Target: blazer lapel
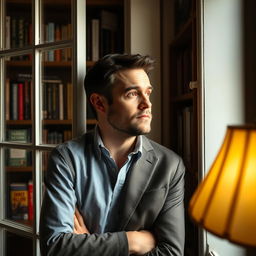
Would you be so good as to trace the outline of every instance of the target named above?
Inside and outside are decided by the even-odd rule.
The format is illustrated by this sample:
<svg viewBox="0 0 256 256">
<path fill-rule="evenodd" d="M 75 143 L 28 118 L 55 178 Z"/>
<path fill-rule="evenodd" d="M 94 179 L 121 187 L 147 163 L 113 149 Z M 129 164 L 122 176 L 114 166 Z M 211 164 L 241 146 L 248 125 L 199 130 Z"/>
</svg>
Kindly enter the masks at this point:
<svg viewBox="0 0 256 256">
<path fill-rule="evenodd" d="M 126 184 L 122 193 L 123 207 L 120 210 L 121 217 L 120 226 L 120 230 L 124 230 L 133 214 L 145 191 L 150 181 L 155 168 L 156 162 L 157 164 L 158 159 L 155 155 L 152 147 L 149 141 L 143 136 L 143 150 L 142 155 L 138 161 L 134 164 L 129 173 L 127 177 Z"/>
</svg>

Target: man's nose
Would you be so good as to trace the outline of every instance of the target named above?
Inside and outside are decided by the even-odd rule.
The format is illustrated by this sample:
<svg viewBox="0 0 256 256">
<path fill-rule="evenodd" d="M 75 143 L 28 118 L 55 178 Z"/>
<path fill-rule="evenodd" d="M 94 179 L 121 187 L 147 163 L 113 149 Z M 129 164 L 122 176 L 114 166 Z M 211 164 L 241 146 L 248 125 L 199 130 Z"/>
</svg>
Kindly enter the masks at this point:
<svg viewBox="0 0 256 256">
<path fill-rule="evenodd" d="M 142 95 L 141 100 L 139 107 L 140 109 L 144 109 L 151 108 L 152 104 L 149 97 L 147 96 L 149 95 Z"/>
</svg>

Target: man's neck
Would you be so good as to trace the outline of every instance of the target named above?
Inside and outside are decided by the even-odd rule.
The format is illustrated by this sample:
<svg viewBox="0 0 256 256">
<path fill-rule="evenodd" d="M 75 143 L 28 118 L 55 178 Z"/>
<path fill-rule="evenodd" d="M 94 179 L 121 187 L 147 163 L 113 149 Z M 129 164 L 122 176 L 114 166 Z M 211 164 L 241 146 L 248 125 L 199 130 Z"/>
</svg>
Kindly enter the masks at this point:
<svg viewBox="0 0 256 256">
<path fill-rule="evenodd" d="M 133 151 L 136 143 L 136 136 L 130 136 L 122 132 L 116 131 L 109 132 L 109 131 L 106 133 L 103 128 L 102 130 L 99 126 L 99 130 L 101 137 L 101 138 L 105 146 L 109 151 L 111 156 L 115 161 L 120 170 L 120 168 L 121 168 L 127 159 L 128 155 Z"/>
</svg>

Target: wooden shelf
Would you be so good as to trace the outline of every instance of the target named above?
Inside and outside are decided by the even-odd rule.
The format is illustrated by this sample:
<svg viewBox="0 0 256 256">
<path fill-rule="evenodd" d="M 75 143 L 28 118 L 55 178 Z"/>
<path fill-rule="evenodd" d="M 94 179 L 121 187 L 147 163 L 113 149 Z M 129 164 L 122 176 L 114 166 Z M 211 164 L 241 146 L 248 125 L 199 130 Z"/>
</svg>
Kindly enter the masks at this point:
<svg viewBox="0 0 256 256">
<path fill-rule="evenodd" d="M 45 125 L 70 125 L 72 124 L 72 120 L 42 120 L 42 124 Z M 8 125 L 32 125 L 32 121 L 30 120 L 7 120 L 6 123 Z M 87 121 L 86 119 L 86 124 L 92 125 L 93 124 L 97 124 L 97 120 L 95 119 L 88 119 Z"/>
<path fill-rule="evenodd" d="M 42 124 L 45 125 L 72 125 L 72 120 L 42 120 Z"/>
<path fill-rule="evenodd" d="M 192 101 L 194 97 L 194 93 L 192 92 L 184 94 L 183 94 L 179 96 L 173 97 L 171 100 L 172 103 L 182 103 L 186 101 Z"/>
<path fill-rule="evenodd" d="M 97 120 L 95 119 L 88 119 L 86 122 L 87 125 L 96 125 L 97 124 Z"/>
<path fill-rule="evenodd" d="M 114 6 L 112 5 L 118 6 L 118 5 L 122 6 L 123 4 L 123 0 L 87 0 L 86 2 L 87 6 Z M 44 0 L 43 3 L 43 4 L 52 5 L 70 5 L 71 1 L 69 0 L 53 0 L 55 1 L 49 0 Z M 8 0 L 8 4 L 32 4 L 32 1 L 34 0 Z"/>
<path fill-rule="evenodd" d="M 171 43 L 171 46 L 174 47 L 175 47 L 186 44 L 189 41 L 187 40 L 191 40 L 192 36 L 192 26 L 194 18 L 194 16 L 191 16 L 187 21 L 181 28 Z"/>
<path fill-rule="evenodd" d="M 53 62 L 46 61 L 48 62 L 43 62 L 43 66 L 46 67 L 58 67 L 56 68 L 62 67 L 66 68 L 67 67 L 71 67 L 71 62 L 69 61 L 51 61 Z M 20 61 L 17 60 L 13 61 L 7 61 L 7 66 L 12 67 L 30 67 L 32 66 L 32 62 L 28 60 L 24 61 Z M 95 61 L 86 61 L 86 66 L 89 67 L 93 66 L 95 63 Z"/>
<path fill-rule="evenodd" d="M 95 63 L 95 61 L 86 61 L 86 66 L 88 67 L 92 67 Z"/>
<path fill-rule="evenodd" d="M 48 61 L 47 62 L 43 62 L 43 66 L 46 67 L 71 67 L 71 62 L 69 61 L 51 61 L 53 62 Z M 28 60 L 22 61 L 14 60 L 16 61 L 7 61 L 7 66 L 12 67 L 32 67 L 32 62 Z"/>
<path fill-rule="evenodd" d="M 28 226 L 33 227 L 33 220 L 15 220 L 11 218 L 9 218 L 7 219 L 13 222 Z"/>
<path fill-rule="evenodd" d="M 43 4 L 52 5 L 62 5 L 60 6 L 66 5 L 70 5 L 71 1 L 69 0 L 57 0 L 51 1 L 53 0 L 43 0 L 42 2 Z M 32 5 L 32 1 L 34 0 L 8 0 L 7 4 L 28 4 Z"/>
<path fill-rule="evenodd" d="M 42 120 L 42 124 L 45 125 L 72 125 L 72 120 Z M 30 120 L 7 120 L 6 123 L 6 125 L 20 125 L 18 126 L 25 125 L 32 125 L 32 121 Z M 87 121 L 86 119 L 86 124 L 92 125 L 97 124 L 97 120 L 95 119 L 88 119 Z"/>
<path fill-rule="evenodd" d="M 42 124 L 45 125 L 70 125 L 72 124 L 72 120 L 42 120 Z M 6 123 L 8 125 L 32 125 L 32 121 L 30 120 L 7 120 Z"/>
<path fill-rule="evenodd" d="M 6 166 L 5 168 L 6 172 L 32 172 L 32 166 Z"/>
<path fill-rule="evenodd" d="M 124 1 L 122 0 L 87 0 L 86 3 L 87 6 L 101 6 L 99 7 L 106 6 L 122 6 L 124 5 Z"/>
<path fill-rule="evenodd" d="M 32 121 L 30 120 L 7 120 L 6 123 L 6 125 L 32 125 Z"/>
</svg>

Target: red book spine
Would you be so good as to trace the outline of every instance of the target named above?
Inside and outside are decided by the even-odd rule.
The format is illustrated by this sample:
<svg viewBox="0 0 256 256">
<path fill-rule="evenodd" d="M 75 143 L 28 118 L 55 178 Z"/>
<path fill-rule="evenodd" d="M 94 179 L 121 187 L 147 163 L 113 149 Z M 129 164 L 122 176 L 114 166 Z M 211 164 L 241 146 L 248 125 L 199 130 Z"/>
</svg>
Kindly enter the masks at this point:
<svg viewBox="0 0 256 256">
<path fill-rule="evenodd" d="M 33 214 L 34 216 L 33 211 L 33 185 L 32 181 L 29 181 L 28 186 L 28 220 L 31 220 L 32 222 L 33 218 Z"/>
<path fill-rule="evenodd" d="M 18 120 L 24 120 L 24 87 L 23 83 L 19 83 L 18 86 Z"/>
</svg>

